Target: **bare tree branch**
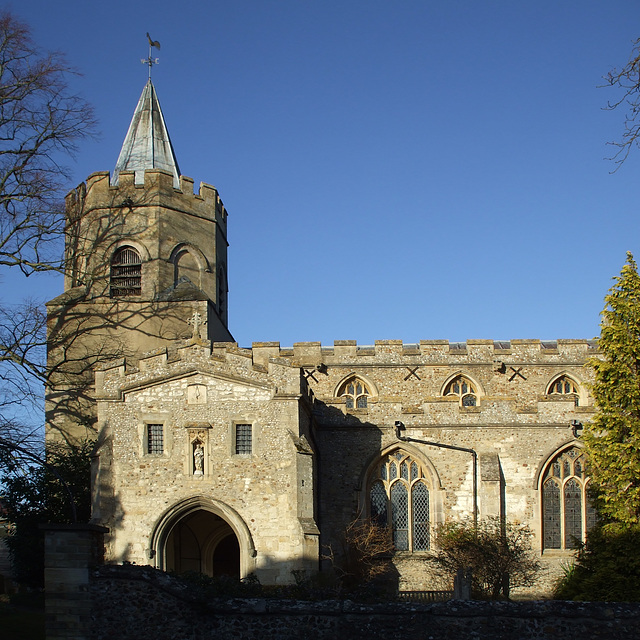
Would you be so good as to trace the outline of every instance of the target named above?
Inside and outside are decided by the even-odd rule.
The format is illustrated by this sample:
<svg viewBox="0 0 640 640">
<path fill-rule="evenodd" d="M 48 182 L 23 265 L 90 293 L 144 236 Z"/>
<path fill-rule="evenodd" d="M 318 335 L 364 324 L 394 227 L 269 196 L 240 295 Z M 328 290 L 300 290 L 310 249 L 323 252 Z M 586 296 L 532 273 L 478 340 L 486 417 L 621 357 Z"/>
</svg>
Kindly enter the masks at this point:
<svg viewBox="0 0 640 640">
<path fill-rule="evenodd" d="M 606 110 L 613 110 L 620 107 L 626 110 L 624 122 L 624 129 L 621 140 L 607 143 L 618 149 L 609 159 L 617 163 L 616 171 L 627 158 L 632 148 L 640 144 L 640 37 L 634 41 L 628 62 L 623 67 L 612 69 L 604 78 L 607 86 L 615 87 L 621 91 L 620 98 L 607 103 Z"/>
<path fill-rule="evenodd" d="M 59 53 L 42 53 L 32 42 L 28 28 L 6 12 L 0 15 L 0 266 L 18 266 L 27 276 L 35 271 L 60 269 L 62 249 L 60 242 L 64 231 L 64 211 L 61 194 L 69 175 L 61 160 L 75 153 L 77 143 L 93 133 L 95 125 L 92 108 L 81 98 L 70 92 L 67 79 L 74 72 Z"/>
</svg>

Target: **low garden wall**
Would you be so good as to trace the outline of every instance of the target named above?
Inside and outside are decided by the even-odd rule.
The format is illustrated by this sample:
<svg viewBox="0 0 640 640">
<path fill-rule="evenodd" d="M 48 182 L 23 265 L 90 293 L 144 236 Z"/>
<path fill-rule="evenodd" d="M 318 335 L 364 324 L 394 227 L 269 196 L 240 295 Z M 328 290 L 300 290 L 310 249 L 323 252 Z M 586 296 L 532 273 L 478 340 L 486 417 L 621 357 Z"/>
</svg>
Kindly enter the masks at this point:
<svg viewBox="0 0 640 640">
<path fill-rule="evenodd" d="M 92 572 L 90 590 L 93 606 L 91 637 L 97 640 L 122 639 L 238 640 L 261 639 L 350 640 L 410 637 L 418 639 L 457 640 L 472 638 L 478 640 L 589 639 L 626 640 L 637 636 L 640 625 L 640 604 L 560 602 L 556 601 L 496 602 L 451 601 L 446 603 L 414 604 L 395 602 L 380 604 L 360 604 L 348 600 L 308 601 L 263 598 L 247 599 L 215 599 L 205 602 L 181 582 L 152 568 L 131 566 L 103 566 Z"/>
<path fill-rule="evenodd" d="M 309 601 L 280 598 L 228 598 L 238 583 L 229 582 L 213 594 L 208 587 L 183 581 L 150 567 L 130 565 L 102 565 L 102 539 L 105 529 L 90 525 L 49 525 L 45 532 L 45 575 L 47 640 L 233 640 L 370 640 L 408 637 L 427 640 L 574 640 L 626 640 L 637 637 L 640 626 L 640 603 L 586 603 L 551 601 L 505 602 L 452 601 L 441 603 L 412 603 L 392 601 L 378 604 L 365 604 L 344 600 Z"/>
</svg>

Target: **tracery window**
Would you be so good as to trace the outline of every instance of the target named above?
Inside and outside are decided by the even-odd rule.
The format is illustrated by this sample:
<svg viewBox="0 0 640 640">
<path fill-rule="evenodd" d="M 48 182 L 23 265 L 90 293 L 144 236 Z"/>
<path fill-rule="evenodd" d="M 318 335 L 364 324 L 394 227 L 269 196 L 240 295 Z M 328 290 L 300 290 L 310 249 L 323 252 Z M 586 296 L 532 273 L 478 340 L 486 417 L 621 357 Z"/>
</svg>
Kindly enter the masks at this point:
<svg viewBox="0 0 640 640">
<path fill-rule="evenodd" d="M 343 384 L 337 396 L 345 398 L 345 405 L 347 409 L 366 409 L 368 406 L 368 398 L 372 395 L 367 385 L 360 378 L 352 377 Z"/>
<path fill-rule="evenodd" d="M 372 519 L 382 525 L 391 527 L 395 549 L 399 551 L 422 551 L 430 549 L 430 514 L 429 489 L 422 465 L 400 449 L 383 458 L 375 470 L 370 490 L 370 514 Z"/>
<path fill-rule="evenodd" d="M 543 549 L 572 549 L 585 540 L 586 534 L 596 523 L 596 513 L 588 498 L 588 488 L 589 480 L 586 469 L 585 454 L 577 446 L 565 450 L 552 459 L 544 472 L 542 484 L 543 532 Z"/>
<path fill-rule="evenodd" d="M 142 262 L 139 253 L 132 247 L 128 246 L 124 246 L 117 249 L 113 254 L 110 265 L 110 297 L 137 296 L 141 295 L 141 284 Z"/>
<path fill-rule="evenodd" d="M 477 406 L 477 393 L 474 385 L 469 379 L 464 376 L 460 375 L 447 384 L 444 392 L 444 396 L 457 396 L 460 400 L 461 406 L 466 407 Z"/>
<path fill-rule="evenodd" d="M 563 375 L 555 379 L 549 387 L 548 392 L 549 395 L 559 395 L 571 397 L 574 399 L 576 406 L 578 406 L 579 398 L 579 390 L 577 385 L 574 380 L 567 376 Z"/>
</svg>

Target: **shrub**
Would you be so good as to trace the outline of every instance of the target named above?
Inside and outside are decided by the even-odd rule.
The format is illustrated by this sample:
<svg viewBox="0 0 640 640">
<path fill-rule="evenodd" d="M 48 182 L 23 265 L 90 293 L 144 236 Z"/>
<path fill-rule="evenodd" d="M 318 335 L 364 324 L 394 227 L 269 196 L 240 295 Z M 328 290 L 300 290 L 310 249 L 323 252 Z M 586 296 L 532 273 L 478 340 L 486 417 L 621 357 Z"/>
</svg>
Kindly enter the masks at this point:
<svg viewBox="0 0 640 640">
<path fill-rule="evenodd" d="M 490 518 L 478 523 L 477 531 L 471 522 L 449 523 L 442 526 L 436 531 L 437 550 L 433 560 L 453 576 L 460 570 L 465 571 L 470 568 L 472 573 L 472 593 L 476 598 L 508 599 L 510 587 L 529 586 L 535 582 L 540 566 L 533 553 L 530 542 L 532 534 L 527 526 L 501 521 L 497 518 Z"/>
</svg>

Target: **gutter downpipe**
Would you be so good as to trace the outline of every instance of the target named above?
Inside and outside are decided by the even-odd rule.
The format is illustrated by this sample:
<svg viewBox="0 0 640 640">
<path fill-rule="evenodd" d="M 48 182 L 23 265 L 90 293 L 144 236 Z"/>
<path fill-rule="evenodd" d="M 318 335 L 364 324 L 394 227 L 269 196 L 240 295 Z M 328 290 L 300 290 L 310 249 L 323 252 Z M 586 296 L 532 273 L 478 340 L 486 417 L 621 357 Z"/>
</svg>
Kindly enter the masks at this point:
<svg viewBox="0 0 640 640">
<path fill-rule="evenodd" d="M 472 449 L 459 446 L 428 441 L 401 435 L 401 432 L 406 430 L 405 424 L 400 421 L 395 421 L 396 438 L 400 441 L 417 443 L 435 447 L 449 449 L 469 453 L 472 455 L 473 463 L 473 515 L 474 530 L 477 534 L 478 520 L 478 497 L 477 474 L 477 452 Z"/>
</svg>

